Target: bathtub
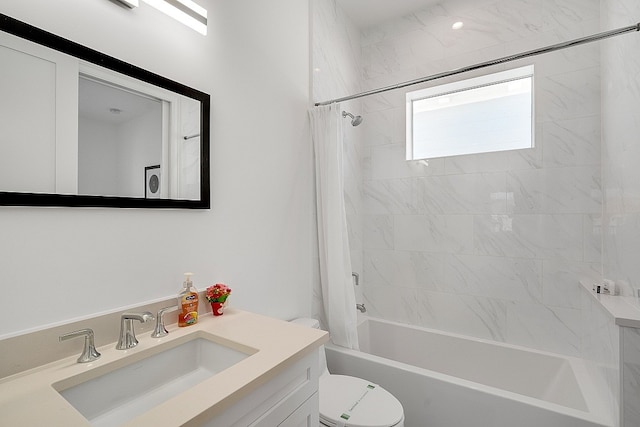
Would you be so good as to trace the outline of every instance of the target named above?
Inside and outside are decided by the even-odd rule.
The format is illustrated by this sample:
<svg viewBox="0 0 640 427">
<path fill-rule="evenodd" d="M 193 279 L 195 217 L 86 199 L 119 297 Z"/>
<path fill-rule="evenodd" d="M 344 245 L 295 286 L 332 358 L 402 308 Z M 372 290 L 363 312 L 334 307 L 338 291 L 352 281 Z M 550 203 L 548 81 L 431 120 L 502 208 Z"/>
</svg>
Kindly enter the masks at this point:
<svg viewBox="0 0 640 427">
<path fill-rule="evenodd" d="M 381 385 L 397 397 L 405 409 L 406 427 L 614 427 L 613 417 L 606 408 L 605 396 L 601 396 L 602 385 L 588 373 L 587 363 L 583 360 L 544 352 L 371 318 L 364 318 L 359 324 L 358 329 L 361 351 L 355 351 L 330 344 L 326 345 L 327 362 L 330 373 L 358 376 Z"/>
</svg>

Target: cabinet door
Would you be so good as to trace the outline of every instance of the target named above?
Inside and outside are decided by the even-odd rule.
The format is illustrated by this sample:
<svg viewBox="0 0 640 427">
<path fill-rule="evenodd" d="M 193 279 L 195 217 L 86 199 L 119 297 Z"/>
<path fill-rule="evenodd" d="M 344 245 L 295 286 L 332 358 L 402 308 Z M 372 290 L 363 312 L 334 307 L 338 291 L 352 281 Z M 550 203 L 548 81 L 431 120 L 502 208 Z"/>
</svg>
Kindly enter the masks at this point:
<svg viewBox="0 0 640 427">
<path fill-rule="evenodd" d="M 298 412 L 301 407 L 311 408 L 311 420 L 318 419 L 317 414 L 313 415 L 313 407 L 317 413 L 318 403 L 318 373 L 319 367 L 318 352 L 315 351 L 289 366 L 281 373 L 242 398 L 220 414 L 202 424 L 202 427 L 272 427 L 279 426 L 293 414 Z"/>
<path fill-rule="evenodd" d="M 287 418 L 283 422 L 278 425 L 278 427 L 315 427 L 319 425 L 318 406 L 318 398 L 316 393 L 306 401 L 299 407 Z"/>
<path fill-rule="evenodd" d="M 78 71 L 77 61 L 69 56 L 0 31 L 0 150 L 0 191 L 9 191 L 43 193 L 77 193 Z"/>
</svg>

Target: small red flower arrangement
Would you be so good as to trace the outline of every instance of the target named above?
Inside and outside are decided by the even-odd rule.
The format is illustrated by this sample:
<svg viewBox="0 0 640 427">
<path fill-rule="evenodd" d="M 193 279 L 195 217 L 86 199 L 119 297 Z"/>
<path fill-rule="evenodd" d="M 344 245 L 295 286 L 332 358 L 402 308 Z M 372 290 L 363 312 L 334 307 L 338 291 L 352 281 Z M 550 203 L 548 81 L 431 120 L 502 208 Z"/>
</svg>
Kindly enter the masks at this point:
<svg viewBox="0 0 640 427">
<path fill-rule="evenodd" d="M 206 289 L 206 296 L 207 300 L 211 303 L 216 302 L 224 303 L 231 292 L 231 289 L 227 286 L 223 284 L 217 284 L 210 286 Z"/>
<path fill-rule="evenodd" d="M 207 288 L 206 289 L 205 295 L 207 299 L 211 304 L 213 315 L 223 315 L 224 305 L 227 299 L 231 292 L 231 289 L 227 286 L 223 284 L 216 284 Z"/>
</svg>

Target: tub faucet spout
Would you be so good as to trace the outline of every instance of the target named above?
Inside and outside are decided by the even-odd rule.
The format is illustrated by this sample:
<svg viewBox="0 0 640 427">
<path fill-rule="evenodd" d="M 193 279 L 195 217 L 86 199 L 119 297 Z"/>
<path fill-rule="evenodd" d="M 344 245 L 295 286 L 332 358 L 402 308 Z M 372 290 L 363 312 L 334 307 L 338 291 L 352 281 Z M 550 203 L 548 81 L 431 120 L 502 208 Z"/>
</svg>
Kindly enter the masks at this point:
<svg viewBox="0 0 640 427">
<path fill-rule="evenodd" d="M 366 308 L 364 303 L 360 304 L 356 304 L 356 308 L 362 313 L 364 313 L 366 312 Z"/>
</svg>

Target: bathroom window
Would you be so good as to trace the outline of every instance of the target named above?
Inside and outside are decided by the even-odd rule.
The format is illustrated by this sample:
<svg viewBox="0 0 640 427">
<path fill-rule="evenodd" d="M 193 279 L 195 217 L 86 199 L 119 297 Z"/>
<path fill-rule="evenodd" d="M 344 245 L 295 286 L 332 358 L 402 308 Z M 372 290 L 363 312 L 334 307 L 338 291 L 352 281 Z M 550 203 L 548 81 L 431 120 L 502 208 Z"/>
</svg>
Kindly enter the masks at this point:
<svg viewBox="0 0 640 427">
<path fill-rule="evenodd" d="M 533 65 L 407 93 L 406 97 L 407 119 L 407 145 L 406 156 L 407 160 L 415 160 L 469 154 L 529 148 L 533 147 L 534 136 L 533 115 L 534 110 L 533 87 L 534 66 Z"/>
</svg>

